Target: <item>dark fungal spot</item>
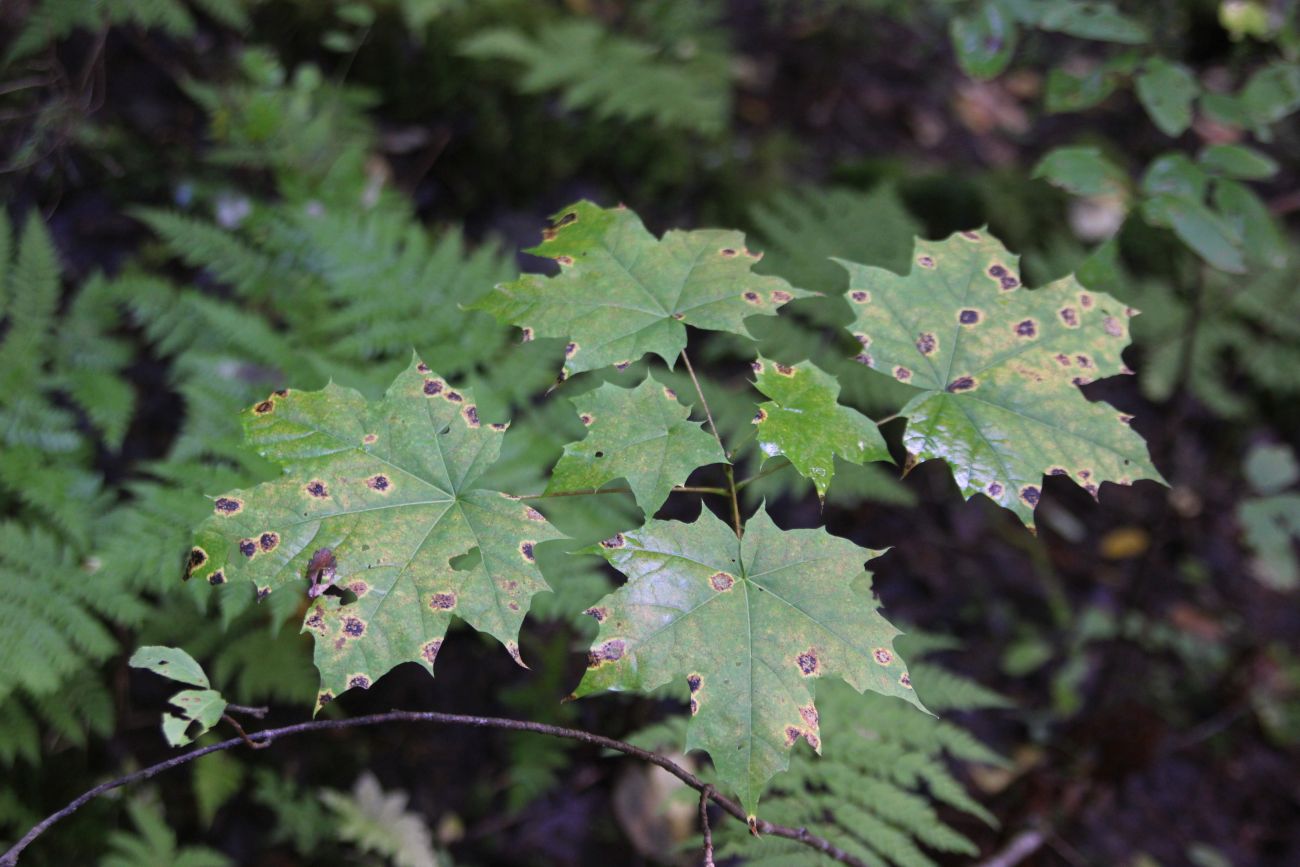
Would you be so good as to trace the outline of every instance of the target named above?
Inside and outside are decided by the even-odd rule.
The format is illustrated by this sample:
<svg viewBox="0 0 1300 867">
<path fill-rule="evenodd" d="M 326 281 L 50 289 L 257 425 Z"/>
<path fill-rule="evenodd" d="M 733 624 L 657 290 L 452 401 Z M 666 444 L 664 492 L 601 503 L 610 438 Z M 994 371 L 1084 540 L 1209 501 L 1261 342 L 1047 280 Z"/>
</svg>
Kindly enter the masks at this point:
<svg viewBox="0 0 1300 867">
<path fill-rule="evenodd" d="M 242 501 L 234 498 L 224 497 L 218 497 L 214 503 L 214 513 L 221 515 L 230 515 L 235 514 L 242 510 L 243 505 Z"/>
<path fill-rule="evenodd" d="M 599 623 L 604 622 L 608 615 L 608 609 L 601 607 L 592 607 L 585 610 L 584 614 L 592 617 Z"/>
<path fill-rule="evenodd" d="M 877 664 L 884 665 L 889 665 L 893 660 L 893 654 L 889 649 L 881 647 L 874 649 L 872 655 Z"/>
<path fill-rule="evenodd" d="M 931 269 L 935 268 L 935 261 L 931 256 L 923 255 L 916 260 L 919 265 L 924 268 Z"/>
<path fill-rule="evenodd" d="M 209 583 L 214 586 L 224 584 L 226 580 L 223 570 L 218 569 L 209 576 Z"/>
<path fill-rule="evenodd" d="M 1093 299 L 1091 295 L 1087 293 L 1081 293 L 1079 297 L 1080 306 L 1085 309 L 1091 308 L 1093 304 Z"/>
<path fill-rule="evenodd" d="M 348 584 L 348 589 L 350 590 L 359 597 L 364 595 L 369 592 L 369 586 L 364 580 L 357 580 Z"/>
<path fill-rule="evenodd" d="M 369 433 L 363 436 L 363 443 L 368 445 L 373 444 L 378 441 L 378 435 L 373 433 Z"/>
<path fill-rule="evenodd" d="M 815 649 L 812 648 L 799 654 L 796 659 L 796 663 L 799 669 L 804 676 L 811 676 L 818 673 L 820 666 L 820 662 Z"/>
<path fill-rule="evenodd" d="M 1019 280 L 1014 276 L 1009 274 L 1000 278 L 1000 285 L 1002 290 L 1012 290 L 1020 285 Z"/>
<path fill-rule="evenodd" d="M 900 381 L 906 382 L 911 379 L 912 374 L 911 370 L 902 366 L 896 366 L 893 370 L 893 375 Z"/>
<path fill-rule="evenodd" d="M 666 398 L 670 400 L 676 400 L 677 396 L 674 390 L 670 388 L 667 387 L 663 388 L 663 393 Z"/>
<path fill-rule="evenodd" d="M 997 498 L 1001 496 L 1004 490 L 1003 486 L 997 482 L 993 482 L 988 485 L 987 490 L 988 494 L 993 498 Z"/>
<path fill-rule="evenodd" d="M 792 366 L 780 363 L 776 363 L 774 366 L 779 375 L 788 377 L 792 377 L 795 371 Z"/>
<path fill-rule="evenodd" d="M 547 227 L 542 230 L 541 234 L 543 242 L 553 241 L 557 234 L 555 229 Z"/>
<path fill-rule="evenodd" d="M 1091 360 L 1085 355 L 1077 355 L 1075 359 L 1080 367 L 1086 369 L 1092 366 Z"/>
<path fill-rule="evenodd" d="M 981 317 L 979 311 L 972 309 L 964 309 L 960 311 L 958 319 L 960 324 L 967 325 L 977 324 Z"/>
<path fill-rule="evenodd" d="M 915 343 L 918 350 L 924 355 L 929 355 L 933 353 L 937 346 L 937 340 L 933 334 L 926 332 L 920 334 Z"/>
<path fill-rule="evenodd" d="M 354 638 L 361 637 L 365 631 L 365 623 L 358 618 L 350 616 L 343 619 L 343 632 L 348 636 Z"/>
<path fill-rule="evenodd" d="M 756 292 L 751 290 L 743 293 L 742 298 L 747 302 L 753 304 L 761 303 L 761 296 Z"/>
<path fill-rule="evenodd" d="M 328 498 L 328 493 L 326 485 L 321 480 L 313 480 L 306 485 L 306 490 L 309 495 L 316 498 Z"/>
<path fill-rule="evenodd" d="M 1103 328 L 1107 334 L 1113 337 L 1119 337 L 1123 335 L 1123 327 L 1117 319 L 1108 315 L 1103 320 Z"/>
<path fill-rule="evenodd" d="M 575 261 L 572 257 L 564 255 L 554 257 L 555 262 L 564 267 L 568 267 L 573 265 Z"/>
<path fill-rule="evenodd" d="M 904 672 L 899 679 L 899 684 L 906 689 L 912 689 L 912 683 L 908 673 Z"/>
<path fill-rule="evenodd" d="M 1037 335 L 1036 323 L 1031 318 L 1018 323 L 1015 330 L 1017 335 L 1024 337 L 1033 337 Z"/>
<path fill-rule="evenodd" d="M 329 691 L 322 691 L 318 696 L 318 705 L 321 706 L 328 704 L 334 700 L 334 695 Z"/>
<path fill-rule="evenodd" d="M 349 688 L 369 689 L 371 683 L 370 679 L 365 674 L 357 674 L 349 676 L 348 684 Z"/>
<path fill-rule="evenodd" d="M 433 379 L 426 379 L 423 384 L 423 393 L 428 396 L 435 396 L 441 393 L 444 389 L 444 384 L 441 380 Z"/>
<path fill-rule="evenodd" d="M 257 588 L 255 596 L 256 601 L 260 602 L 266 598 L 271 592 L 271 588 L 267 587 Z"/>
<path fill-rule="evenodd" d="M 1055 359 L 1060 365 L 1065 366 L 1069 366 L 1071 362 L 1069 357 L 1063 353 L 1058 353 L 1055 357 Z"/>
<path fill-rule="evenodd" d="M 427 364 L 423 362 L 419 362 L 416 366 L 416 370 L 421 373 L 429 373 L 430 369 Z"/>
<path fill-rule="evenodd" d="M 970 376 L 963 376 L 954 380 L 946 386 L 946 391 L 953 393 L 972 390 L 976 387 L 976 380 Z"/>
<path fill-rule="evenodd" d="M 1068 470 L 1060 467 L 1054 467 L 1049 469 L 1048 474 L 1054 476 L 1068 476 L 1069 474 Z"/>
<path fill-rule="evenodd" d="M 999 264 L 993 264 L 987 269 L 987 273 L 994 278 L 1000 278 L 1007 275 L 1007 271 L 1005 267 Z"/>
<path fill-rule="evenodd" d="M 534 338 L 534 329 L 527 327 L 523 327 L 521 330 L 521 342 L 531 342 Z"/>
<path fill-rule="evenodd" d="M 697 693 L 701 688 L 703 680 L 701 675 L 697 673 L 692 673 L 688 675 L 687 680 L 688 688 L 692 694 Z"/>
<path fill-rule="evenodd" d="M 187 574 L 200 567 L 209 560 L 206 552 L 203 548 L 195 546 L 191 550 L 188 557 L 187 570 Z"/>
<path fill-rule="evenodd" d="M 870 295 L 868 292 L 859 290 L 851 292 L 850 296 L 853 301 L 857 303 L 868 303 L 870 300 Z"/>
<path fill-rule="evenodd" d="M 784 290 L 773 290 L 770 294 L 772 301 L 776 303 L 785 303 L 791 301 L 794 297 L 791 293 Z"/>
<path fill-rule="evenodd" d="M 814 705 L 810 704 L 799 708 L 800 713 L 806 724 L 815 730 L 819 725 L 819 713 Z"/>
<path fill-rule="evenodd" d="M 525 514 L 525 519 L 536 522 L 541 522 L 545 521 L 545 517 L 540 512 L 533 508 L 525 505 L 524 515 Z"/>
<path fill-rule="evenodd" d="M 267 400 L 257 404 L 254 408 L 254 414 L 263 415 L 272 412 L 274 408 L 274 402 Z"/>
<path fill-rule="evenodd" d="M 731 590 L 735 583 L 734 577 L 727 573 L 723 572 L 717 572 L 710 576 L 709 580 L 710 584 L 715 591 L 722 592 Z"/>
<path fill-rule="evenodd" d="M 1031 507 L 1036 507 L 1040 498 L 1040 492 L 1038 488 L 1034 486 L 1026 486 L 1020 490 L 1020 499 Z"/>
<path fill-rule="evenodd" d="M 758 360 L 754 360 L 756 361 L 751 362 L 751 367 L 752 371 L 756 374 L 761 374 L 764 370 L 764 366 L 762 362 Z"/>
<path fill-rule="evenodd" d="M 631 365 L 631 361 L 621 361 L 614 364 L 616 370 L 620 372 L 624 371 Z"/>
<path fill-rule="evenodd" d="M 622 534 L 616 534 L 616 535 L 600 542 L 601 546 L 608 549 L 622 548 L 625 544 L 625 540 Z"/>
<path fill-rule="evenodd" d="M 612 639 L 603 643 L 597 650 L 599 657 L 604 661 L 614 662 L 622 658 L 626 650 L 626 643 L 621 639 Z"/>
<path fill-rule="evenodd" d="M 420 655 L 431 667 L 435 662 L 438 654 L 442 645 L 442 639 L 435 639 L 423 644 L 420 649 Z"/>
<path fill-rule="evenodd" d="M 439 592 L 433 594 L 430 600 L 430 608 L 434 610 L 452 610 L 456 605 L 457 599 L 455 593 L 451 592 Z"/>
<path fill-rule="evenodd" d="M 391 487 L 391 483 L 387 476 L 383 474 L 376 474 L 366 480 L 366 485 L 373 490 L 381 492 L 388 491 Z"/>
<path fill-rule="evenodd" d="M 287 396 L 289 392 L 288 389 L 278 389 L 273 392 L 275 396 L 283 398 Z"/>
<path fill-rule="evenodd" d="M 804 731 L 803 736 L 804 740 L 816 751 L 820 751 L 820 739 L 816 734 L 810 731 Z"/>
<path fill-rule="evenodd" d="M 571 358 L 577 351 L 579 347 L 576 342 L 569 342 L 565 348 L 565 354 L 566 358 Z"/>
<path fill-rule="evenodd" d="M 599 458 L 603 458 L 604 456 L 604 452 L 599 450 L 595 452 L 594 453 L 594 457 Z"/>
<path fill-rule="evenodd" d="M 568 212 L 562 216 L 559 220 L 554 223 L 555 228 L 563 228 L 577 221 L 579 215 L 575 212 Z"/>
<path fill-rule="evenodd" d="M 318 606 L 312 608 L 311 612 L 304 622 L 304 627 L 320 633 L 324 633 L 326 629 L 323 610 Z"/>
<path fill-rule="evenodd" d="M 980 239 L 979 233 L 972 231 L 963 231 L 959 233 L 962 238 L 972 241 L 976 241 Z"/>
<path fill-rule="evenodd" d="M 519 547 L 519 550 L 524 560 L 530 563 L 535 562 L 534 549 L 534 542 L 530 541 L 522 541 Z"/>
<path fill-rule="evenodd" d="M 273 531 L 263 532 L 259 538 L 259 545 L 262 551 L 269 552 L 279 545 L 279 535 Z"/>
<path fill-rule="evenodd" d="M 869 367 L 874 366 L 874 360 L 871 354 L 865 352 L 854 356 L 853 360 L 858 363 L 865 365 Z"/>
<path fill-rule="evenodd" d="M 794 726 L 786 726 L 784 730 L 785 741 L 785 745 L 789 747 L 793 746 L 803 733 L 800 729 Z"/>
<path fill-rule="evenodd" d="M 697 715 L 700 707 L 698 700 L 696 698 L 692 697 L 689 702 L 689 709 L 692 716 Z"/>
<path fill-rule="evenodd" d="M 453 390 L 446 392 L 445 399 L 451 402 L 459 403 L 463 401 L 463 396 Z"/>
<path fill-rule="evenodd" d="M 1072 378 L 1071 382 L 1076 386 L 1081 387 L 1090 383 L 1091 379 L 1081 376 L 1077 376 Z"/>
<path fill-rule="evenodd" d="M 256 554 L 257 546 L 255 542 L 251 539 L 242 539 L 239 543 L 239 551 L 247 558 L 251 558 Z"/>
<path fill-rule="evenodd" d="M 1121 414 L 1117 417 L 1121 423 L 1127 425 L 1131 425 L 1134 417 L 1131 415 L 1125 414 Z"/>
<path fill-rule="evenodd" d="M 680 312 L 674 312 L 671 316 L 671 318 L 677 321 L 680 321 L 684 319 L 684 314 Z"/>
<path fill-rule="evenodd" d="M 480 421 L 476 406 L 472 404 L 464 406 L 462 412 L 462 416 L 466 421 L 470 428 L 476 428 L 480 427 Z"/>
<path fill-rule="evenodd" d="M 1059 316 L 1065 325 L 1072 328 L 1077 327 L 1079 322 L 1077 311 L 1071 307 L 1064 307 L 1059 312 Z"/>
<path fill-rule="evenodd" d="M 732 248 L 723 248 L 718 251 L 720 255 L 725 258 L 732 258 L 737 256 L 737 251 Z"/>
<path fill-rule="evenodd" d="M 1084 489 L 1095 498 L 1099 497 L 1098 496 L 1098 486 L 1093 483 L 1088 483 L 1084 485 Z"/>
<path fill-rule="evenodd" d="M 756 413 L 752 420 L 752 424 L 760 424 L 765 421 L 768 417 L 767 411 L 760 407 Z"/>
</svg>

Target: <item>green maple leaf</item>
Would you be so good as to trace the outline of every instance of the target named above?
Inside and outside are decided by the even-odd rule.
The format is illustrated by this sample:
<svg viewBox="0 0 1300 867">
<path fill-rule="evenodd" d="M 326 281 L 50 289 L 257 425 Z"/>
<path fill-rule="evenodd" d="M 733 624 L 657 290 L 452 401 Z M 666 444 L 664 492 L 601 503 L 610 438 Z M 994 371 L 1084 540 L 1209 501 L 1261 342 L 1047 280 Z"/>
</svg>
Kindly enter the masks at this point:
<svg viewBox="0 0 1300 867">
<path fill-rule="evenodd" d="M 667 498 L 673 487 L 685 481 L 691 472 L 702 465 L 726 462 L 726 457 L 716 439 L 689 418 L 690 410 L 679 402 L 674 392 L 648 377 L 637 388 L 627 389 L 608 383 L 572 401 L 589 432 L 585 439 L 567 445 L 548 482 L 547 493 L 595 490 L 611 480 L 625 477 L 641 510 L 652 516 Z"/>
<path fill-rule="evenodd" d="M 477 487 L 477 480 L 498 456 L 505 425 L 481 421 L 471 392 L 454 387 L 417 360 L 393 382 L 383 399 L 370 403 L 358 392 L 331 384 L 319 392 L 279 392 L 244 413 L 246 440 L 267 458 L 284 466 L 284 476 L 246 491 L 235 491 L 214 499 L 214 514 L 200 527 L 190 561 L 192 575 L 217 583 L 241 578 L 253 582 L 260 598 L 274 591 L 308 594 L 311 579 L 349 589 L 357 600 L 347 605 L 331 593 L 315 596 L 302 627 L 315 638 L 315 662 L 321 674 L 321 703 L 352 687 L 366 687 L 400 663 L 413 660 L 432 673 L 434 660 L 453 614 L 501 641 L 518 662 L 517 634 L 533 595 L 548 588 L 535 562 L 534 545 L 560 536 L 539 513 L 510 496 Z"/>
<path fill-rule="evenodd" d="M 750 520 L 742 540 L 706 509 L 695 523 L 651 520 L 641 529 L 621 534 L 592 548 L 628 577 L 627 583 L 588 611 L 601 625 L 589 657 L 589 667 L 573 697 L 604 690 L 648 691 L 681 677 L 691 690 L 691 718 L 686 748 L 708 750 L 721 781 L 736 791 L 751 816 L 768 779 L 788 765 L 788 750 L 801 738 L 821 750 L 813 684 L 816 677 L 836 674 L 860 692 L 866 689 L 903 698 L 920 707 L 892 641 L 899 632 L 878 614 L 873 600 L 850 589 L 866 560 L 879 554 L 819 529 L 780 530 L 763 510 Z"/>
<path fill-rule="evenodd" d="M 917 240 L 911 272 L 904 277 L 883 269 L 842 262 L 851 275 L 848 297 L 857 314 L 851 328 L 863 348 L 857 360 L 923 390 L 899 412 L 908 419 L 904 445 L 920 459 L 943 458 L 952 466 L 958 485 L 968 497 L 981 492 L 1016 513 L 1031 526 L 1044 474 L 1069 475 L 1095 496 L 1103 480 L 1127 484 L 1141 477 L 1164 481 L 1149 459 L 1145 443 L 1128 425 L 1132 418 L 1103 403 L 1089 401 L 1077 386 L 1126 371 L 1120 353 L 1129 343 L 1128 318 L 1137 313 L 1105 293 L 1086 290 L 1072 275 L 1032 292 L 1021 287 L 1017 257 L 984 232 L 961 232 L 939 242 Z"/>
<path fill-rule="evenodd" d="M 754 423 L 758 426 L 757 439 L 765 460 L 780 455 L 786 456 L 799 473 L 813 482 L 819 497 L 823 500 L 834 474 L 834 456 L 859 464 L 890 459 L 887 446 L 875 423 L 864 415 L 837 402 L 840 388 L 837 380 L 808 362 L 786 366 L 760 357 L 752 366 L 756 374 L 755 387 L 772 400 L 760 404 Z"/>
<path fill-rule="evenodd" d="M 772 315 L 787 301 L 815 294 L 794 287 L 778 277 L 754 274 L 750 267 L 760 257 L 745 248 L 743 233 L 727 230 L 670 231 L 657 240 L 627 208 L 604 209 L 583 200 L 553 216 L 554 228 L 545 231 L 542 245 L 527 251 L 559 262 L 562 271 L 554 279 L 532 274 L 499 286 L 473 306 L 523 329 L 525 338 L 552 337 L 567 339 L 565 375 L 612 365 L 623 368 L 647 353 L 656 353 L 671 367 L 686 344 L 686 325 L 750 336 L 743 319 L 755 315 Z"/>
</svg>

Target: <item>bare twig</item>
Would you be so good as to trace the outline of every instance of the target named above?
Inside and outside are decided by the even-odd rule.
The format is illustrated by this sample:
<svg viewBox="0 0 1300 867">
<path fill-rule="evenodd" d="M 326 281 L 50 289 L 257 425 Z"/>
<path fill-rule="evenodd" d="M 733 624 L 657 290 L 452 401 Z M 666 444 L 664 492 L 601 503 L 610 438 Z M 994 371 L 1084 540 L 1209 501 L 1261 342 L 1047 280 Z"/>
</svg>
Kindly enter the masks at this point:
<svg viewBox="0 0 1300 867">
<path fill-rule="evenodd" d="M 242 739 L 246 745 L 253 749 L 264 749 L 272 745 L 270 741 L 257 742 L 253 741 L 245 731 L 242 726 L 238 721 L 228 714 L 223 714 L 221 718 L 231 725 Z"/>
<path fill-rule="evenodd" d="M 239 713 L 261 719 L 267 715 L 269 708 L 265 707 L 253 707 L 227 703 L 225 711 Z"/>
<path fill-rule="evenodd" d="M 720 448 L 725 456 L 726 450 L 720 436 L 698 379 L 691 364 L 687 352 L 683 348 L 681 356 L 699 398 L 711 431 Z M 738 501 L 737 490 L 733 469 L 731 463 L 725 463 L 724 468 L 727 481 L 731 504 L 733 527 L 737 537 L 742 536 L 743 532 Z"/>
<path fill-rule="evenodd" d="M 715 867 L 712 834 L 708 814 L 708 803 L 711 795 L 715 793 L 712 785 L 706 785 L 700 790 L 699 811 L 703 837 L 703 867 Z"/>
<path fill-rule="evenodd" d="M 577 741 L 630 755 L 660 767 L 698 791 L 707 792 L 707 798 L 739 821 L 746 822 L 753 831 L 796 841 L 819 851 L 836 861 L 856 867 L 867 867 L 864 862 L 804 828 L 792 828 L 749 817 L 738 803 L 720 794 L 693 774 L 665 757 L 618 740 L 584 731 L 529 721 L 432 712 L 395 711 L 337 720 L 317 720 L 251 733 L 246 738 L 260 746 L 267 746 L 280 738 L 309 732 L 346 729 L 399 722 L 428 723 L 531 732 Z M 50 827 L 101 795 L 126 785 L 148 779 L 212 753 L 228 750 L 245 744 L 245 738 L 238 737 L 199 748 L 96 786 L 38 823 L 0 857 L 0 867 L 15 867 L 22 852 Z"/>
</svg>

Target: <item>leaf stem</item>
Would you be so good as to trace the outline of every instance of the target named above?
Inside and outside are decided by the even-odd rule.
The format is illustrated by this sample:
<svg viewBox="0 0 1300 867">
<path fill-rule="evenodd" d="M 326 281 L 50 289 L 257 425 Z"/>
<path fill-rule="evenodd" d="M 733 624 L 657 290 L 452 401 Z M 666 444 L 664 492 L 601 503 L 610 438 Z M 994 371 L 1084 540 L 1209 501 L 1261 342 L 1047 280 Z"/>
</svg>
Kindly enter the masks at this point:
<svg viewBox="0 0 1300 867">
<path fill-rule="evenodd" d="M 661 767 L 714 802 L 724 811 L 758 832 L 796 841 L 825 854 L 836 861 L 856 867 L 867 867 L 864 862 L 804 828 L 793 828 L 755 819 L 750 822 L 743 808 L 685 769 L 665 757 L 618 740 L 580 730 L 521 720 L 431 712 L 394 711 L 336 720 L 315 720 L 257 732 L 198 748 L 91 788 L 62 808 L 39 822 L 0 857 L 0 867 L 16 867 L 19 855 L 34 841 L 53 825 L 97 797 L 122 786 L 148 779 L 212 753 L 231 749 L 245 744 L 245 739 L 263 749 L 280 738 L 310 732 L 345 729 L 399 722 L 428 723 L 531 732 L 577 741 L 626 754 Z"/>
<path fill-rule="evenodd" d="M 901 417 L 901 413 L 894 413 L 874 422 L 878 427 L 882 426 Z"/>
<path fill-rule="evenodd" d="M 698 379 L 692 366 L 687 352 L 683 348 L 681 356 L 700 401 L 710 428 L 722 452 L 726 455 L 726 449 L 720 436 Z M 737 492 L 737 487 L 732 466 L 729 462 L 723 465 L 727 481 L 731 504 L 733 527 L 738 538 L 743 535 Z"/>
<path fill-rule="evenodd" d="M 757 435 L 758 429 L 758 425 L 752 425 L 750 431 L 740 438 L 734 447 L 726 454 L 729 461 L 733 459 L 740 450 L 753 438 Z"/>
</svg>

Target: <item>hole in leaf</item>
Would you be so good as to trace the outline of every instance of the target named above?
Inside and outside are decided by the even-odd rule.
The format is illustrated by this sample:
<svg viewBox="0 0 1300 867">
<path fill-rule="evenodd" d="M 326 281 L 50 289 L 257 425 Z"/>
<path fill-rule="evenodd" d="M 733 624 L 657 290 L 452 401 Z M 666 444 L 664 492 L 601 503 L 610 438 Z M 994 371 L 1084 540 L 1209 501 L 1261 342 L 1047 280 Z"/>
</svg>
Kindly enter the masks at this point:
<svg viewBox="0 0 1300 867">
<path fill-rule="evenodd" d="M 481 550 L 477 545 L 464 554 L 453 557 L 449 562 L 454 571 L 471 571 L 477 568 L 482 562 L 482 557 Z"/>
</svg>

